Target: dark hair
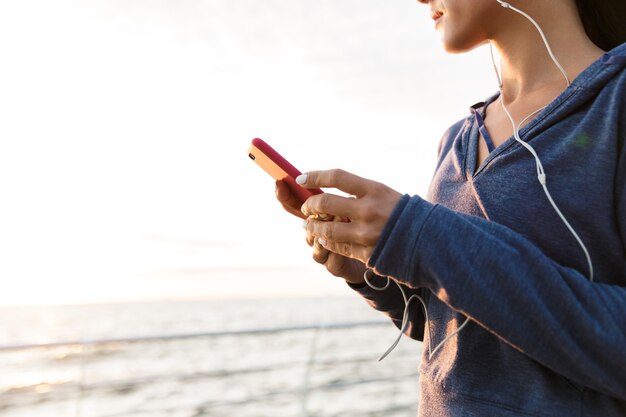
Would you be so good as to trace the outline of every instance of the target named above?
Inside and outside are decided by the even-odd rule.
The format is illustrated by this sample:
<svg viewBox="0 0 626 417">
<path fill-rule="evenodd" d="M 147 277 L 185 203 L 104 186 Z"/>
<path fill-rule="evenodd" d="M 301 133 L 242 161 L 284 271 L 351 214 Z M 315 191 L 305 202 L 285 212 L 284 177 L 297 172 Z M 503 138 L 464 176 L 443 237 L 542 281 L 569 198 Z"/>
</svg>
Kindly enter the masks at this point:
<svg viewBox="0 0 626 417">
<path fill-rule="evenodd" d="M 626 41 L 626 0 L 576 0 L 579 12 L 586 32 L 589 37 L 597 46 L 606 51 L 610 50 Z"/>
</svg>

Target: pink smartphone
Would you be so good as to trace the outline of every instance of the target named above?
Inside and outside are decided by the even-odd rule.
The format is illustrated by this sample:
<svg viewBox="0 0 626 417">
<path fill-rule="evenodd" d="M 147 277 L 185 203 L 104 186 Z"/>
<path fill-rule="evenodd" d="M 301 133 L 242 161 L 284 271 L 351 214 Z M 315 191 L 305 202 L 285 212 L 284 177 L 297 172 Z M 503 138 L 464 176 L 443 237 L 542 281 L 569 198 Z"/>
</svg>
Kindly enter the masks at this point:
<svg viewBox="0 0 626 417">
<path fill-rule="evenodd" d="M 305 202 L 310 196 L 323 193 L 322 189 L 307 189 L 302 187 L 295 182 L 295 178 L 302 173 L 290 163 L 269 145 L 261 139 L 255 137 L 252 141 L 248 149 L 248 156 L 276 180 L 284 180 L 295 196 L 299 199 L 301 204 Z"/>
</svg>

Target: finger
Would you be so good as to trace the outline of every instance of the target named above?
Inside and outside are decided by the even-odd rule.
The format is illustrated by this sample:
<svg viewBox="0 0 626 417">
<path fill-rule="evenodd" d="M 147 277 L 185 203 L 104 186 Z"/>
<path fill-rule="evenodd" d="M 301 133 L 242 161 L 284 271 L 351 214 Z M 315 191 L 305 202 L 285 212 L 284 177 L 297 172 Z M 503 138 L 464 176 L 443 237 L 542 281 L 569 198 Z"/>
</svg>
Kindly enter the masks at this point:
<svg viewBox="0 0 626 417">
<path fill-rule="evenodd" d="M 348 242 L 337 242 L 327 241 L 323 239 L 318 239 L 318 243 L 322 245 L 325 249 L 333 253 L 350 258 L 358 260 L 366 264 L 372 251 L 372 248 Z"/>
<path fill-rule="evenodd" d="M 373 182 L 340 169 L 332 169 L 334 170 L 316 171 L 312 171 L 301 175 L 296 178 L 296 182 L 300 185 L 306 188 L 335 188 L 350 194 L 360 197 L 364 195 L 370 187 Z"/>
<path fill-rule="evenodd" d="M 313 216 L 315 220 L 326 221 L 334 221 L 335 217 L 332 215 L 325 213 L 320 213 L 313 215 Z"/>
<path fill-rule="evenodd" d="M 303 214 L 301 210 L 301 203 L 291 191 L 283 179 L 278 181 L 276 181 L 276 196 L 279 201 L 284 209 L 291 214 L 298 217 L 302 218 L 306 218 Z"/>
<path fill-rule="evenodd" d="M 358 282 L 359 279 L 362 279 L 363 272 L 357 266 L 363 264 L 352 259 L 347 259 L 340 255 L 330 252 L 329 255 L 324 265 L 329 272 L 333 275 L 345 279 L 349 282 Z"/>
<path fill-rule="evenodd" d="M 321 264 L 325 264 L 331 252 L 326 249 L 321 245 L 316 237 L 312 235 L 307 233 L 306 240 L 308 245 L 313 248 L 313 253 L 312 257 L 316 262 Z"/>
<path fill-rule="evenodd" d="M 310 218 L 305 222 L 305 226 L 307 233 L 314 236 L 328 241 L 337 242 L 354 242 L 360 244 L 369 244 L 369 241 L 364 241 L 363 229 L 357 229 L 353 223 L 331 222 L 326 222 L 314 220 Z"/>
<path fill-rule="evenodd" d="M 311 235 L 312 234 L 307 234 L 305 239 L 307 243 L 310 247 L 313 247 L 315 242 L 315 236 Z"/>
<path fill-rule="evenodd" d="M 342 256 L 330 252 L 324 265 L 329 272 L 333 275 L 337 277 L 344 277 L 346 273 L 346 267 L 348 263 L 346 262 L 346 258 Z"/>
<path fill-rule="evenodd" d="M 328 193 L 322 193 L 324 194 L 315 195 L 308 198 L 301 208 L 301 212 L 306 216 L 315 216 L 323 220 L 329 219 L 333 216 L 345 217 L 346 218 L 355 217 L 355 208 L 358 204 L 355 199 L 340 196 Z"/>
<path fill-rule="evenodd" d="M 329 258 L 330 252 L 319 243 L 318 239 L 315 239 L 315 241 L 313 247 L 313 257 L 314 261 L 320 264 L 325 264 Z"/>
</svg>

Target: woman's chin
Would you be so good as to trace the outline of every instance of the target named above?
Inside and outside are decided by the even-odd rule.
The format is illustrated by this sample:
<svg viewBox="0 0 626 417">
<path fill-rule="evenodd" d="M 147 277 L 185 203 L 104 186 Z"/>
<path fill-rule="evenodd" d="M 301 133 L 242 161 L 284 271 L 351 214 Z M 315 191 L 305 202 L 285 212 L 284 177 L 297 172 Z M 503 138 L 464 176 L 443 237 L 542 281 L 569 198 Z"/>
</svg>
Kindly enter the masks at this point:
<svg viewBox="0 0 626 417">
<path fill-rule="evenodd" d="M 444 33 L 442 36 L 443 47 L 446 52 L 455 54 L 464 53 L 472 50 L 488 42 L 486 41 L 469 41 L 466 39 L 460 39 L 448 36 Z"/>
</svg>

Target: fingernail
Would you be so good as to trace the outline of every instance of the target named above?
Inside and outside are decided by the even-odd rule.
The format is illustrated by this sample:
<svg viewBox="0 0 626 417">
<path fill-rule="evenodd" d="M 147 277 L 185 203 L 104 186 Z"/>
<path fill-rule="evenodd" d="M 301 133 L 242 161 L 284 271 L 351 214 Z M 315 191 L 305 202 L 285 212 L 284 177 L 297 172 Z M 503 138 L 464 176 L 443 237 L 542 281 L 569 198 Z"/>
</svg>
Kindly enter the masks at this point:
<svg viewBox="0 0 626 417">
<path fill-rule="evenodd" d="M 327 245 L 327 241 L 325 239 L 319 238 L 318 240 L 319 244 L 325 247 Z"/>
<path fill-rule="evenodd" d="M 302 228 L 306 230 L 307 229 L 308 221 L 306 218 L 305 220 L 303 220 L 302 224 Z"/>
<path fill-rule="evenodd" d="M 306 183 L 308 175 L 306 174 L 302 174 L 297 177 L 296 178 L 296 183 L 301 185 Z"/>
</svg>

